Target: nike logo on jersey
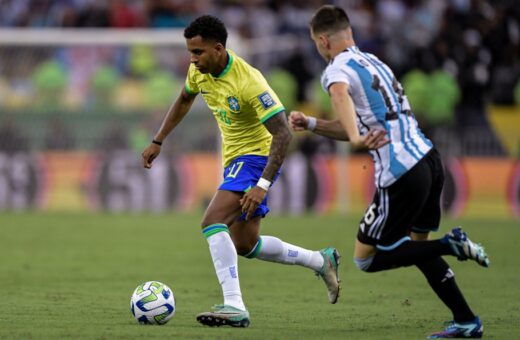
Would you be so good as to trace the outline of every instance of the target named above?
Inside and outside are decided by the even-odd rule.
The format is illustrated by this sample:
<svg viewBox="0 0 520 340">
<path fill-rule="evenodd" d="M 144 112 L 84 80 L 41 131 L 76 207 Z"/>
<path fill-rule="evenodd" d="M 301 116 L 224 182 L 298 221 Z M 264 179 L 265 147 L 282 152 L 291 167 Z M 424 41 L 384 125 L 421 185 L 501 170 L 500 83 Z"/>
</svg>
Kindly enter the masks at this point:
<svg viewBox="0 0 520 340">
<path fill-rule="evenodd" d="M 205 91 L 201 89 L 200 93 L 203 94 L 209 94 L 210 92 Z"/>
</svg>

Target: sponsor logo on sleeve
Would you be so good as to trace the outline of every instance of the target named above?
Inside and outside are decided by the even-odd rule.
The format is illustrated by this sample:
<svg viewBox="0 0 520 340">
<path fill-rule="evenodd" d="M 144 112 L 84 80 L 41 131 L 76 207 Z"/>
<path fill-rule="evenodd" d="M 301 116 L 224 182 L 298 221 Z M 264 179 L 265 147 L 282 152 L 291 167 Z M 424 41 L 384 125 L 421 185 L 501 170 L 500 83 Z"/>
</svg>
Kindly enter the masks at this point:
<svg viewBox="0 0 520 340">
<path fill-rule="evenodd" d="M 258 96 L 258 98 L 264 109 L 267 109 L 272 106 L 276 104 L 276 103 L 269 93 L 267 91 Z"/>
</svg>

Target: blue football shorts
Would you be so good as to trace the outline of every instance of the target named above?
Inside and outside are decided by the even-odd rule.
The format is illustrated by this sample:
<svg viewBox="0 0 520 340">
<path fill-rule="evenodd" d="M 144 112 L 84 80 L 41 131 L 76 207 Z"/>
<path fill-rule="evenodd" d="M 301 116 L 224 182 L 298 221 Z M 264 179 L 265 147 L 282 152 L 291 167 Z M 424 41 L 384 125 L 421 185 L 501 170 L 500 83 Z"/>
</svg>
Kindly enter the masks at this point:
<svg viewBox="0 0 520 340">
<path fill-rule="evenodd" d="M 224 169 L 223 180 L 218 189 L 223 190 L 245 193 L 256 185 L 267 163 L 268 157 L 255 155 L 244 155 L 236 158 Z M 260 216 L 264 218 L 269 211 L 267 204 L 268 195 L 266 195 L 264 199 L 257 208 L 252 217 Z M 280 174 L 279 170 L 272 180 L 273 185 Z M 242 214 L 238 220 L 244 220 L 246 215 L 247 214 Z"/>
</svg>

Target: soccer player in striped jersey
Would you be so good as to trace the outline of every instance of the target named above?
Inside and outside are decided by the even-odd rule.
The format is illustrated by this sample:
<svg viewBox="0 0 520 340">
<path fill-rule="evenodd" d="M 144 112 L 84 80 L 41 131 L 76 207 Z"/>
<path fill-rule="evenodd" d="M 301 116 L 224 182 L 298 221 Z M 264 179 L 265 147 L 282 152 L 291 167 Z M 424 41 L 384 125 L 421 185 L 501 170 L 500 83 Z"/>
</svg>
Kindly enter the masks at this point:
<svg viewBox="0 0 520 340">
<path fill-rule="evenodd" d="M 336 249 L 329 247 L 315 252 L 284 242 L 276 237 L 259 234 L 261 219 L 269 212 L 266 199 L 268 190 L 277 178 L 291 138 L 284 107 L 259 71 L 251 66 L 226 47 L 227 32 L 223 23 L 213 16 L 203 16 L 194 20 L 184 31 L 188 50 L 192 57 L 185 85 L 177 99 L 167 113 L 153 141 L 142 153 L 144 168 L 150 168 L 154 159 L 159 155 L 162 142 L 188 112 L 196 96 L 200 93 L 216 120 L 221 131 L 224 178 L 206 211 L 201 224 L 203 234 L 207 240 L 217 276 L 222 288 L 225 303 L 214 306 L 212 311 L 199 314 L 196 319 L 204 325 L 219 326 L 247 327 L 250 322 L 250 317 L 242 298 L 237 265 L 237 253 L 248 258 L 280 263 L 300 265 L 314 270 L 325 282 L 330 303 L 336 303 L 340 289 L 337 270 L 339 261 L 339 254 Z"/>
<path fill-rule="evenodd" d="M 484 267 L 489 266 L 489 260 L 483 248 L 469 240 L 465 232 L 456 228 L 439 240 L 428 240 L 428 232 L 437 230 L 440 222 L 440 200 L 444 179 L 443 168 L 440 157 L 430 141 L 422 133 L 417 124 L 401 84 L 397 81 L 390 68 L 375 56 L 361 51 L 355 44 L 347 14 L 341 8 L 327 5 L 320 8 L 313 17 L 310 24 L 311 36 L 320 54 L 329 63 L 322 76 L 322 87 L 329 93 L 336 120 L 329 121 L 307 116 L 301 112 L 292 111 L 289 118 L 290 126 L 297 131 L 306 129 L 318 134 L 339 140 L 349 141 L 355 146 L 362 146 L 368 135 L 385 131 L 387 139 L 379 139 L 379 144 L 370 153 L 374 159 L 376 194 L 360 223 L 354 253 L 354 261 L 357 267 L 366 272 L 374 272 L 414 265 L 419 268 L 437 295 L 452 312 L 453 319 L 445 330 L 431 335 L 431 338 L 449 338 L 454 337 L 477 338 L 482 336 L 483 327 L 479 317 L 474 314 L 466 302 L 455 281 L 453 272 L 441 256 L 454 255 L 460 260 L 472 259 Z"/>
</svg>

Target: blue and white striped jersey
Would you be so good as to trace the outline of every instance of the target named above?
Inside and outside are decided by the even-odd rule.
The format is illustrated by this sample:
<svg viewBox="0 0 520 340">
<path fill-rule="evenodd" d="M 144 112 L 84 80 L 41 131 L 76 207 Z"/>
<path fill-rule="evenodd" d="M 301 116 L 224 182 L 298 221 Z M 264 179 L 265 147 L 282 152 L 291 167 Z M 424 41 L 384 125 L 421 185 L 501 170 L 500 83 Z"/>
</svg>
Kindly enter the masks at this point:
<svg viewBox="0 0 520 340">
<path fill-rule="evenodd" d="M 387 145 L 379 149 L 370 151 L 375 163 L 375 185 L 379 188 L 385 188 L 393 183 L 425 156 L 432 147 L 432 143 L 422 133 L 412 112 L 407 98 L 401 85 L 396 79 L 390 68 L 373 55 L 368 53 L 363 53 L 355 46 L 347 49 L 338 55 L 329 63 L 322 76 L 321 83 L 326 92 L 333 83 L 340 82 L 347 83 L 349 87 L 348 91 L 354 102 L 357 118 L 357 124 L 361 135 L 366 134 L 369 129 L 378 128 L 385 129 L 391 142 Z"/>
</svg>

